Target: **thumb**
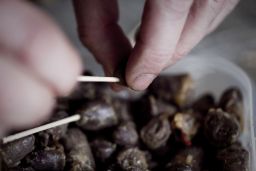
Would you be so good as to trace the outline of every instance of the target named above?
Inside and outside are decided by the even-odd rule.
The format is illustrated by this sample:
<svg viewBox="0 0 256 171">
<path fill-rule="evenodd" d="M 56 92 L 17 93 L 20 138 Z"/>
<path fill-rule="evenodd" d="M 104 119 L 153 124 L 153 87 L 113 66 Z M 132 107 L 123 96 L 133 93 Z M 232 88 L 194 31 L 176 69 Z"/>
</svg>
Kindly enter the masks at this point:
<svg viewBox="0 0 256 171">
<path fill-rule="evenodd" d="M 168 66 L 171 60 L 182 31 L 189 12 L 190 8 L 192 4 L 193 0 L 168 0 L 170 1 L 160 0 L 157 1 L 153 0 L 149 0 L 146 2 L 141 28 L 139 38 L 137 42 L 130 58 L 129 58 L 126 70 L 126 80 L 128 85 L 132 88 L 136 90 L 144 90 L 163 69 Z"/>
</svg>

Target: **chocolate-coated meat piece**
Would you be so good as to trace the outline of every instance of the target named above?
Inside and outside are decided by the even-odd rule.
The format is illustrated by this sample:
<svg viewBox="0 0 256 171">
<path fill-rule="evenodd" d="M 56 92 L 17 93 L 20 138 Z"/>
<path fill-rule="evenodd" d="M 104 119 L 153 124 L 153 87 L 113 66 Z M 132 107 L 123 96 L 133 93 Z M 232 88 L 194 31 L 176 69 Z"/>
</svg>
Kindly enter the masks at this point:
<svg viewBox="0 0 256 171">
<path fill-rule="evenodd" d="M 240 122 L 241 126 L 243 126 L 243 106 L 243 101 L 242 94 L 238 88 L 233 87 L 228 89 L 222 94 L 222 95 L 220 99 L 219 106 L 221 108 L 225 111 L 232 115 Z"/>
<path fill-rule="evenodd" d="M 64 170 L 65 165 L 66 161 L 66 158 L 63 146 L 59 144 L 57 146 L 53 147 L 47 147 L 44 149 L 37 150 L 33 152 L 26 158 L 26 162 L 33 168 L 38 171 L 49 171 L 47 170 L 56 171 L 60 171 Z"/>
<path fill-rule="evenodd" d="M 17 166 L 24 157 L 34 150 L 35 138 L 32 134 L 31 136 L 30 136 L 23 138 L 20 139 L 13 142 L 7 143 L 9 144 L 4 144 L 0 149 L 0 153 L 3 160 L 7 167 L 13 167 Z"/>
<path fill-rule="evenodd" d="M 137 148 L 129 148 L 120 152 L 117 158 L 117 161 L 119 165 L 122 169 L 124 171 L 146 171 L 148 170 L 148 166 L 146 158 L 144 152 L 143 152 Z"/>
<path fill-rule="evenodd" d="M 183 150 L 179 151 L 176 155 L 172 160 L 172 161 L 168 163 L 166 167 L 166 171 L 201 171 L 202 167 L 203 158 L 204 154 L 202 149 L 198 147 L 188 147 L 190 148 L 186 148 Z"/>
<path fill-rule="evenodd" d="M 117 146 L 113 143 L 109 141 L 102 139 L 98 138 L 98 139 L 93 140 L 90 144 L 92 151 L 96 159 L 100 160 L 101 162 L 105 162 L 106 160 L 110 158 L 115 151 Z"/>
<path fill-rule="evenodd" d="M 157 99 L 152 95 L 145 95 L 147 96 L 143 96 L 139 103 L 140 103 L 140 107 L 141 111 L 139 112 L 144 113 L 145 113 L 152 117 L 156 116 L 162 113 L 174 114 L 176 111 L 177 110 L 175 106 L 170 103 L 168 103 L 162 100 L 158 99 Z"/>
<path fill-rule="evenodd" d="M 178 139 L 182 141 L 185 145 L 192 145 L 192 142 L 191 142 L 194 137 L 198 132 L 199 129 L 201 125 L 201 121 L 200 114 L 197 113 L 192 110 L 188 110 L 188 111 L 180 113 L 176 113 L 172 121 L 172 127 L 175 132 L 177 132 Z"/>
<path fill-rule="evenodd" d="M 198 112 L 204 116 L 206 116 L 209 110 L 210 109 L 215 107 L 215 100 L 213 95 L 209 93 L 208 93 L 206 94 L 205 94 L 201 96 L 193 103 L 192 107 L 194 110 Z"/>
<path fill-rule="evenodd" d="M 28 167 L 19 166 L 14 168 L 11 168 L 7 169 L 9 168 L 4 168 L 3 171 L 37 171 L 31 167 L 28 166 Z"/>
<path fill-rule="evenodd" d="M 80 130 L 76 128 L 72 128 L 68 130 L 66 135 L 63 139 L 63 143 L 65 148 L 65 150 L 67 153 L 67 163 L 66 163 L 68 171 L 94 171 L 95 169 L 95 162 L 89 145 L 86 137 L 84 133 Z"/>
<path fill-rule="evenodd" d="M 112 104 L 114 108 L 119 121 L 122 122 L 130 121 L 133 120 L 132 116 L 130 112 L 130 102 L 128 100 L 119 98 L 113 98 L 111 102 L 111 104 Z"/>
<path fill-rule="evenodd" d="M 249 152 L 238 143 L 236 143 L 218 152 L 216 157 L 220 168 L 222 171 L 248 171 L 249 156 Z"/>
<path fill-rule="evenodd" d="M 101 101 L 94 101 L 84 106 L 77 110 L 77 113 L 81 115 L 81 119 L 77 123 L 78 126 L 85 130 L 95 130 L 93 131 L 99 130 L 116 125 L 118 121 L 115 111 L 111 105 L 105 102 Z"/>
<path fill-rule="evenodd" d="M 180 106 L 182 106 L 186 104 L 190 98 L 192 87 L 193 89 L 193 81 L 190 75 L 186 74 L 181 74 L 179 75 L 172 75 L 174 76 L 166 75 L 160 76 L 155 79 L 149 87 L 148 89 L 149 93 L 153 94 L 157 97 L 161 99 L 169 102 L 173 102 Z"/>
<path fill-rule="evenodd" d="M 158 116 L 151 119 L 151 120 L 148 124 L 143 127 L 140 133 L 140 136 L 144 144 L 146 144 L 149 149 L 153 150 L 165 145 L 169 138 L 171 134 L 172 133 L 170 124 L 168 119 L 168 115 L 162 114 Z"/>
<path fill-rule="evenodd" d="M 225 147 L 232 144 L 232 143 L 236 142 L 240 134 L 240 128 L 239 124 L 237 120 L 229 114 L 225 112 L 220 109 L 211 109 L 207 115 L 204 122 L 204 131 L 205 135 L 209 142 L 211 144 L 216 147 Z"/>
<path fill-rule="evenodd" d="M 136 145 L 138 142 L 139 137 L 135 127 L 135 125 L 134 123 L 130 121 L 131 122 L 126 122 L 122 123 L 114 130 L 113 135 L 114 142 L 119 145 L 127 147 Z"/>
</svg>

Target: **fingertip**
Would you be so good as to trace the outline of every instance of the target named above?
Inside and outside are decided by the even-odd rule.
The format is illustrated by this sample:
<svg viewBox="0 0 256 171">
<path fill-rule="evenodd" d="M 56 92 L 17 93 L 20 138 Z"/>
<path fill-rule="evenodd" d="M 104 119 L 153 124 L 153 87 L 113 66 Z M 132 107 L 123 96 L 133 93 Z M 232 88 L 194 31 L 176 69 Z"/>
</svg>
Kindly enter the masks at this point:
<svg viewBox="0 0 256 171">
<path fill-rule="evenodd" d="M 150 74 L 146 73 L 148 74 L 141 74 L 137 76 L 136 76 L 134 80 L 130 80 L 128 83 L 129 86 L 134 90 L 141 91 L 146 89 L 152 82 L 156 77 L 156 75 L 154 74 Z"/>
</svg>

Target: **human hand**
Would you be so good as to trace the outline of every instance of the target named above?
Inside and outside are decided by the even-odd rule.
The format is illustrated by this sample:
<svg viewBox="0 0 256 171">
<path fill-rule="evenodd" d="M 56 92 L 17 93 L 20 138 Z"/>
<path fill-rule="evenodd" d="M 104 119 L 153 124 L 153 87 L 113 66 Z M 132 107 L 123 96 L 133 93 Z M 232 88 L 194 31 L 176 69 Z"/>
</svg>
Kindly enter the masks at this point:
<svg viewBox="0 0 256 171">
<path fill-rule="evenodd" d="M 163 69 L 173 64 L 184 56 L 208 34 L 213 31 L 232 10 L 240 0 L 147 0 L 145 5 L 139 37 L 138 41 L 133 49 L 121 29 L 117 24 L 118 18 L 118 6 L 116 0 L 74 0 L 74 5 L 78 23 L 78 29 L 81 40 L 95 56 L 98 61 L 102 64 L 106 74 L 110 76 L 125 57 L 128 62 L 125 69 L 126 75 L 126 81 L 130 87 L 136 90 L 144 90 Z"/>
<path fill-rule="evenodd" d="M 46 119 L 54 105 L 56 96 L 65 96 L 70 92 L 76 81 L 81 69 L 81 64 L 78 55 L 55 24 L 44 14 L 30 4 L 24 1 L 14 1 L 2 0 L 0 3 L 0 76 L 0 130 L 2 134 L 10 128 L 22 128 L 34 125 Z"/>
</svg>

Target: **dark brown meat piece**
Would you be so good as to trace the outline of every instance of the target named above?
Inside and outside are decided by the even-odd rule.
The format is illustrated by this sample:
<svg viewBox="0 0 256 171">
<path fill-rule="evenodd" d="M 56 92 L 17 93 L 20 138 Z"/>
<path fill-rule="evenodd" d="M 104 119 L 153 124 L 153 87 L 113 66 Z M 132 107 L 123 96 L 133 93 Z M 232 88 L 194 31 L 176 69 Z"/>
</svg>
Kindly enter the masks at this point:
<svg viewBox="0 0 256 171">
<path fill-rule="evenodd" d="M 204 116 L 206 116 L 209 110 L 210 109 L 215 107 L 215 100 L 212 94 L 208 93 L 206 94 L 205 94 L 200 97 L 193 103 L 192 108 L 196 111 L 203 115 Z"/>
<path fill-rule="evenodd" d="M 74 102 L 75 101 L 83 100 L 88 101 L 96 99 L 106 100 L 106 101 L 110 102 L 111 98 L 112 91 L 108 83 L 104 83 L 86 82 L 79 82 L 75 88 L 72 93 L 69 97 L 70 100 Z M 83 75 L 88 76 L 92 76 L 92 73 L 88 72 L 89 71 L 84 71 Z"/>
<path fill-rule="evenodd" d="M 53 147 L 46 147 L 46 148 L 42 150 L 38 150 L 33 152 L 26 158 L 26 162 L 33 168 L 38 171 L 60 171 L 64 170 L 66 159 L 66 158 L 63 146 L 59 144 L 57 146 Z"/>
<path fill-rule="evenodd" d="M 113 163 L 111 164 L 107 167 L 106 171 L 118 171 L 122 170 L 118 164 L 117 163 Z M 105 169 L 104 168 L 104 170 L 105 170 Z"/>
<path fill-rule="evenodd" d="M 51 144 L 53 144 L 58 141 L 65 135 L 67 130 L 68 124 L 65 124 L 63 125 L 46 130 L 47 131 L 39 132 L 36 136 L 36 138 L 37 144 L 41 146 L 41 147 L 45 147 Z M 56 121 L 68 117 L 68 113 L 67 113 L 64 111 L 57 111 L 57 112 L 53 114 L 52 119 L 51 117 L 50 122 Z"/>
<path fill-rule="evenodd" d="M 4 170 L 6 169 L 2 170 L 4 171 L 36 171 L 31 167 L 25 167 L 19 166 L 17 167 Z"/>
<path fill-rule="evenodd" d="M 140 133 L 140 136 L 142 140 L 147 146 L 149 149 L 153 150 L 165 145 L 171 134 L 172 133 L 170 124 L 168 119 L 168 115 L 162 114 L 158 116 L 153 118 L 152 119 L 147 125 L 143 127 Z"/>
<path fill-rule="evenodd" d="M 242 129 L 243 123 L 243 102 L 242 95 L 239 89 L 237 88 L 229 88 L 223 93 L 220 99 L 219 106 L 221 108 L 228 113 L 232 115 L 240 122 L 241 127 Z"/>
<path fill-rule="evenodd" d="M 118 154 L 117 161 L 119 165 L 122 169 L 124 171 L 146 171 L 148 170 L 148 166 L 147 161 L 145 155 L 142 151 L 137 148 L 131 148 L 124 150 Z"/>
<path fill-rule="evenodd" d="M 67 130 L 68 125 L 66 124 L 59 126 L 48 130 L 46 131 L 45 132 L 51 135 L 53 140 L 57 141 L 64 136 Z M 50 121 L 53 122 L 53 121 L 57 121 L 61 119 L 63 119 L 69 116 L 67 112 L 63 111 L 59 111 L 55 113 L 52 117 Z"/>
<path fill-rule="evenodd" d="M 127 147 L 133 146 L 137 144 L 138 142 L 139 137 L 135 127 L 135 125 L 134 123 L 130 121 L 131 122 L 126 122 L 122 123 L 114 130 L 113 135 L 114 142 L 119 145 Z"/>
<path fill-rule="evenodd" d="M 203 157 L 204 156 L 203 151 L 201 148 L 197 147 L 192 147 L 179 151 L 171 162 L 167 164 L 166 171 L 201 171 L 202 167 Z"/>
<path fill-rule="evenodd" d="M 204 131 L 205 135 L 208 140 L 213 146 L 220 147 L 225 147 L 237 141 L 238 138 L 240 134 L 240 127 L 238 121 L 229 114 L 225 112 L 224 112 L 220 109 L 211 109 L 205 119 L 204 126 Z"/>
<path fill-rule="evenodd" d="M 193 82 L 191 76 L 187 74 L 182 74 L 178 75 L 172 75 L 174 76 L 166 75 L 157 77 L 152 83 L 149 87 L 149 93 L 153 94 L 157 97 L 161 99 L 169 102 L 173 102 L 178 105 L 182 106 L 186 104 L 190 98 L 191 92 L 193 86 Z"/>
<path fill-rule="evenodd" d="M 81 116 L 80 122 L 79 120 L 77 123 L 77 125 L 85 130 L 99 130 L 116 125 L 118 121 L 118 119 L 114 110 L 112 106 L 102 101 L 94 101 L 89 104 L 78 109 L 77 114 L 78 112 Z"/>
<path fill-rule="evenodd" d="M 0 152 L 2 158 L 7 167 L 13 167 L 17 166 L 24 157 L 34 150 L 35 138 L 32 134 L 31 136 L 26 137 L 7 144 L 5 144 L 1 147 Z"/>
<path fill-rule="evenodd" d="M 222 171 L 248 171 L 249 156 L 249 152 L 245 149 L 238 143 L 235 143 L 229 147 L 219 151 L 217 154 L 217 159 L 219 166 Z"/>
<path fill-rule="evenodd" d="M 63 143 L 66 151 L 67 151 L 67 169 L 70 171 L 94 171 L 95 169 L 95 162 L 91 152 L 91 150 L 86 137 L 84 133 L 78 129 L 77 128 L 73 128 L 68 130 L 66 135 L 63 139 Z"/>
<path fill-rule="evenodd" d="M 147 96 L 143 97 L 139 103 L 140 103 L 140 108 L 138 109 L 141 109 L 140 113 L 145 113 L 152 117 L 156 116 L 162 113 L 174 114 L 177 110 L 175 106 L 170 103 L 167 103 L 159 99 L 157 99 L 152 95 L 145 95 Z"/>
<path fill-rule="evenodd" d="M 96 139 L 94 140 L 93 140 L 90 144 L 92 151 L 96 159 L 100 160 L 101 162 L 105 162 L 106 160 L 110 158 L 115 151 L 117 146 L 113 143 L 109 141 L 102 139 Z"/>
<path fill-rule="evenodd" d="M 77 85 L 69 97 L 69 98 L 73 100 L 76 99 L 94 99 L 96 96 L 96 88 L 95 83 L 90 82 L 86 82 L 86 83 L 81 82 L 77 84 Z M 89 71 L 84 71 L 82 75 L 85 76 L 92 76 L 92 73 L 88 72 Z"/>
<path fill-rule="evenodd" d="M 129 109 L 130 111 L 129 106 L 130 108 L 129 102 L 128 100 L 119 98 L 113 98 L 111 104 L 112 104 L 114 108 L 119 121 L 122 122 L 130 121 L 133 120 L 132 115 L 131 116 Z"/>
<path fill-rule="evenodd" d="M 182 113 L 176 113 L 172 121 L 172 128 L 177 132 L 177 136 L 179 140 L 180 140 L 186 145 L 192 145 L 192 142 L 191 142 L 194 137 L 198 132 L 199 127 L 200 129 L 201 124 L 201 120 L 200 115 L 192 110 L 187 111 Z"/>
</svg>

